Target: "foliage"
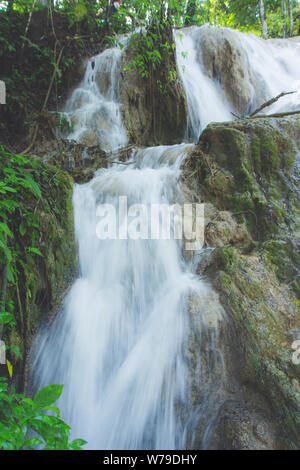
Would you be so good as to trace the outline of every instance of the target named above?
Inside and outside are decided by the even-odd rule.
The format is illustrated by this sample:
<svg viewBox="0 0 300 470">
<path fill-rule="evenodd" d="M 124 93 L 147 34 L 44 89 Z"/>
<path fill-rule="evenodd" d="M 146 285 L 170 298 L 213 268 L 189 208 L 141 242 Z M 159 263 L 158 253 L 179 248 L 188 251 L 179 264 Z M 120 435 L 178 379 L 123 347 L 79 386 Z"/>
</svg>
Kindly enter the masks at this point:
<svg viewBox="0 0 300 470">
<path fill-rule="evenodd" d="M 0 146 L 0 264 L 3 268 L 2 275 L 7 274 L 8 286 L 13 286 L 17 291 L 21 290 L 26 300 L 24 304 L 28 305 L 28 300 L 31 296 L 35 285 L 31 285 L 33 257 L 41 258 L 39 225 L 35 209 L 40 203 L 43 197 L 43 184 L 45 180 L 51 178 L 54 189 L 58 185 L 58 181 L 47 166 L 38 160 L 21 155 L 7 153 L 4 148 Z M 52 405 L 59 399 L 63 389 L 63 385 L 50 385 L 38 391 L 33 400 L 17 392 L 13 386 L 9 386 L 6 379 L 0 377 L 0 450 L 12 450 L 40 448 L 49 450 L 80 449 L 86 442 L 79 439 L 69 442 L 70 427 L 60 419 L 60 412 L 58 408 Z M 25 319 L 21 313 L 22 308 L 20 304 L 15 309 L 14 302 L 11 298 L 0 312 L 0 326 L 8 331 L 18 327 L 26 337 Z M 5 349 L 10 349 L 10 357 L 14 355 L 23 358 L 18 345 L 12 344 Z M 11 378 L 13 374 L 13 366 L 8 359 L 6 364 Z M 19 311 L 18 317 L 14 312 Z M 23 275 L 27 272 L 28 276 Z"/>
<path fill-rule="evenodd" d="M 38 221 L 34 211 L 29 210 L 26 202 L 33 197 L 37 205 L 42 196 L 40 186 L 34 176 L 38 172 L 39 164 L 37 160 L 27 158 L 21 155 L 9 154 L 2 146 L 0 149 L 0 162 L 1 160 L 0 172 L 0 261 L 3 266 L 7 259 L 8 265 L 8 280 L 14 282 L 18 275 L 15 265 L 16 258 L 20 249 L 18 241 L 19 236 L 26 241 L 25 251 L 29 256 L 33 255 L 43 256 L 37 246 L 39 236 L 39 231 Z M 19 234 L 17 237 L 14 230 L 16 220 L 20 220 L 19 227 Z"/>
<path fill-rule="evenodd" d="M 260 34 L 261 30 L 261 24 L 259 15 L 258 0 L 232 0 L 228 1 L 224 0 L 207 0 L 201 1 L 189 0 L 187 5 L 185 25 L 193 24 L 200 25 L 204 23 L 209 23 L 213 25 L 217 25 L 234 28 L 242 31 Z M 271 37 L 282 37 L 283 33 L 283 19 L 281 13 L 281 0 L 264 0 L 266 12 L 269 33 Z M 293 10 L 295 19 L 299 6 L 296 0 L 292 0 Z M 299 20 L 294 23 L 294 34 L 297 34 L 299 26 Z"/>
<path fill-rule="evenodd" d="M 135 55 L 134 59 L 131 64 L 133 68 L 137 70 L 143 78 L 148 78 L 150 74 L 150 68 L 156 69 L 160 66 L 162 58 L 161 54 L 159 50 L 156 46 L 157 42 L 157 33 L 153 31 L 149 31 L 148 34 L 141 33 L 137 33 L 132 36 L 131 41 L 131 45 L 135 51 Z M 162 45 L 162 47 L 168 48 L 169 44 L 167 43 Z"/>
<path fill-rule="evenodd" d="M 0 378 L 0 450 L 24 450 L 34 449 L 38 445 L 40 449 L 47 450 L 79 450 L 87 442 L 79 438 L 70 442 L 70 428 L 60 417 L 60 409 L 53 405 L 59 398 L 63 390 L 63 385 L 50 385 L 43 388 L 38 391 L 33 399 L 28 398 L 22 394 L 18 394 L 12 385 L 10 388 L 5 378 Z"/>
<path fill-rule="evenodd" d="M 2 283 L 1 299 L 6 298 L 2 305 L 0 319 L 0 330 L 5 322 L 4 338 L 8 344 L 16 343 L 16 335 L 23 338 L 21 343 L 17 341 L 22 353 L 26 351 L 26 342 L 29 337 L 32 323 L 31 317 L 32 303 L 36 297 L 37 291 L 38 266 L 43 270 L 43 260 L 45 253 L 45 247 L 49 245 L 52 234 L 40 229 L 40 218 L 41 210 L 48 221 L 56 220 L 58 213 L 57 202 L 58 196 L 63 190 L 64 181 L 59 171 L 43 163 L 38 159 L 6 152 L 4 148 L 0 146 L 0 262 L 2 279 L 7 278 L 7 284 L 4 288 Z M 20 356 L 18 350 L 14 347 L 9 356 L 13 360 Z M 60 206 L 60 211 L 64 211 L 64 206 Z M 14 321 L 6 323 L 9 318 Z M 65 217 L 63 212 L 60 217 Z M 10 341 L 12 336 L 15 341 Z"/>
<path fill-rule="evenodd" d="M 92 55 L 88 50 L 93 48 L 97 41 L 106 43 L 105 35 L 99 24 L 94 12 L 76 20 L 73 16 L 62 9 L 59 14 L 55 9 L 50 13 L 46 10 L 38 9 L 34 11 L 28 31 L 28 15 L 15 8 L 13 11 L 0 10 L 0 56 L 1 64 L 0 79 L 6 83 L 6 105 L 0 108 L 0 128 L 2 136 L 15 134 L 19 136 L 26 135 L 30 126 L 40 112 L 51 82 L 52 76 L 55 70 L 55 80 L 49 97 L 48 108 L 57 111 L 66 91 L 70 86 L 70 82 L 78 76 L 78 63 L 82 56 Z M 7 145 L 7 140 L 2 139 L 1 143 Z M 58 58 L 62 51 L 62 56 L 58 65 Z"/>
</svg>

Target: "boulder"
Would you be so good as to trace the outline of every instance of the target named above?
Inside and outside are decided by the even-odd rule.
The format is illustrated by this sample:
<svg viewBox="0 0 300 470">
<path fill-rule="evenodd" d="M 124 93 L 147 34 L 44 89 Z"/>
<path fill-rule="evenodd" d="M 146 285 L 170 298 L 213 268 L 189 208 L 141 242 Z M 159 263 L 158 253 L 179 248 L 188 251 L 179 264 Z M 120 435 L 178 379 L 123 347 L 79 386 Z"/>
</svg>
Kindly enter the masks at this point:
<svg viewBox="0 0 300 470">
<path fill-rule="evenodd" d="M 203 65 L 208 76 L 219 81 L 227 99 L 241 116 L 245 115 L 267 100 L 267 95 L 264 82 L 251 68 L 247 52 L 238 33 L 227 28 L 222 28 L 204 27 L 195 31 L 198 44 L 198 56 L 199 60 Z"/>
</svg>

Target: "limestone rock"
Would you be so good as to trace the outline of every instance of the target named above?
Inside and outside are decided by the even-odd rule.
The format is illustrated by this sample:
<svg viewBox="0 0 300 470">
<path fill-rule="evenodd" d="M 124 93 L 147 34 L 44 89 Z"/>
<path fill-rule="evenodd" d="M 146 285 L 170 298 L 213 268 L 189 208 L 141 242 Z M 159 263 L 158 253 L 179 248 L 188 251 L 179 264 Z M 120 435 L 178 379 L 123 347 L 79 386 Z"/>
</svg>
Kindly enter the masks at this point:
<svg viewBox="0 0 300 470">
<path fill-rule="evenodd" d="M 135 52 L 133 47 L 129 45 L 122 56 L 121 69 L 121 97 L 123 120 L 128 136 L 129 142 L 138 145 L 168 145 L 180 143 L 184 140 L 185 134 L 185 126 L 182 124 L 187 121 L 187 107 L 185 94 L 181 83 L 178 78 L 170 82 L 168 77 L 170 70 L 173 74 L 177 74 L 177 67 L 175 53 L 172 51 L 163 61 L 163 65 L 155 72 L 147 78 L 143 78 L 137 69 L 132 66 L 132 63 L 135 58 Z M 172 43 L 173 39 L 168 38 L 168 42 Z"/>
<path fill-rule="evenodd" d="M 265 86 L 259 76 L 254 74 L 251 69 L 247 53 L 237 34 L 227 28 L 218 28 L 206 27 L 198 30 L 198 49 L 199 61 L 203 63 L 208 76 L 219 81 L 226 97 L 240 115 L 244 115 L 257 106 L 265 101 L 267 96 Z"/>
</svg>

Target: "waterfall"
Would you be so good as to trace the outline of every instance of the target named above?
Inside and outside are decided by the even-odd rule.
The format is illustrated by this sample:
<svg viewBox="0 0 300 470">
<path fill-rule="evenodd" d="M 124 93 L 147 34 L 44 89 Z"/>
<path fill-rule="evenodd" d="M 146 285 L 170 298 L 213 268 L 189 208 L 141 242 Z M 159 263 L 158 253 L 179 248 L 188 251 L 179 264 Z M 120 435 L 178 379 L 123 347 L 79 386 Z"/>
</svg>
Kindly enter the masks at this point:
<svg viewBox="0 0 300 470">
<path fill-rule="evenodd" d="M 300 110 L 300 44 L 292 41 L 272 40 L 266 41 L 250 35 L 229 29 L 205 25 L 201 27 L 189 27 L 174 32 L 179 73 L 186 93 L 188 108 L 188 137 L 197 142 L 201 133 L 210 122 L 230 121 L 234 119 L 233 114 L 238 114 L 242 116 L 255 109 L 261 104 L 285 91 L 296 91 L 296 93 L 284 97 L 263 111 L 264 115 L 276 112 Z M 244 105 L 239 109 L 238 102 L 241 95 L 244 99 Z"/>
<path fill-rule="evenodd" d="M 79 87 L 75 89 L 67 103 L 64 112 L 72 128 L 72 132 L 67 136 L 69 140 L 75 140 L 81 143 L 89 146 L 94 145 L 99 145 L 104 151 L 113 151 L 127 144 L 127 138 L 121 115 L 121 105 L 119 101 L 120 87 L 119 67 L 122 52 L 120 46 L 116 46 L 92 58 L 88 61 L 84 78 Z M 123 47 L 126 46 L 126 39 L 122 38 Z"/>
<path fill-rule="evenodd" d="M 75 186 L 73 198 L 76 236 L 79 249 L 79 275 L 70 290 L 59 313 L 50 324 L 41 325 L 32 347 L 32 387 L 36 388 L 52 383 L 64 383 L 64 391 L 58 403 L 62 417 L 72 427 L 72 436 L 86 439 L 88 449 L 184 449 L 193 447 L 197 441 L 196 431 L 201 434 L 202 446 L 206 448 L 218 409 L 221 404 L 226 373 L 220 336 L 226 317 L 217 295 L 207 282 L 195 273 L 193 257 L 186 255 L 183 241 L 179 239 L 150 239 L 142 236 L 132 239 L 113 237 L 98 239 L 98 206 L 120 208 L 120 198 L 126 197 L 127 205 L 139 204 L 146 208 L 156 204 L 162 205 L 183 204 L 187 197 L 180 183 L 181 163 L 193 149 L 193 143 L 134 150 L 127 165 L 113 164 L 107 169 L 99 169 L 89 183 Z M 245 100 L 235 105 L 230 90 L 230 82 L 220 75 L 216 61 L 210 68 L 209 56 L 200 47 L 213 29 L 205 27 L 175 31 L 178 65 L 188 102 L 188 135 L 195 142 L 207 124 L 213 121 L 229 121 L 238 105 L 251 109 L 264 99 L 290 89 L 299 75 L 300 64 L 295 63 L 300 51 L 295 44 L 267 42 L 229 30 L 225 33 L 239 44 L 244 59 L 243 81 L 240 85 L 245 88 Z M 121 117 L 119 67 L 122 51 L 116 47 L 105 51 L 89 60 L 83 82 L 72 94 L 65 111 L 74 128 L 68 138 L 111 151 L 127 144 L 127 137 Z M 294 109 L 299 103 L 299 93 L 285 98 L 267 111 Z M 108 215 L 108 226 L 124 227 L 120 213 L 116 211 L 116 220 Z"/>
<path fill-rule="evenodd" d="M 71 425 L 74 436 L 81 436 L 88 441 L 88 449 L 184 449 L 187 445 L 187 438 L 191 433 L 188 424 L 192 417 L 190 380 L 196 381 L 197 377 L 190 379 L 190 351 L 191 330 L 200 330 L 210 344 L 207 355 L 216 354 L 214 344 L 223 312 L 216 295 L 207 284 L 194 275 L 189 262 L 182 259 L 181 240 L 99 240 L 96 236 L 96 206 L 105 203 L 117 206 L 119 196 L 127 196 L 128 203 L 153 204 L 171 203 L 182 198 L 178 183 L 180 162 L 192 146 L 183 144 L 171 147 L 156 147 L 136 151 L 132 158 L 136 162 L 126 167 L 115 165 L 111 168 L 99 170 L 92 181 L 83 185 L 76 185 L 74 193 L 75 227 L 79 248 L 80 275 L 74 284 L 60 313 L 50 328 L 40 332 L 36 340 L 33 367 L 36 385 L 40 386 L 49 383 L 64 383 L 64 392 L 59 404 L 64 419 Z M 200 376 L 204 358 L 198 357 L 199 367 L 194 372 Z M 213 363 L 212 374 L 221 363 L 218 356 Z"/>
<path fill-rule="evenodd" d="M 196 143 L 199 138 L 201 131 L 211 122 L 219 122 L 232 120 L 231 109 L 229 103 L 223 100 L 221 85 L 216 81 L 211 79 L 206 75 L 205 70 L 197 58 L 197 51 L 195 42 L 191 34 L 181 31 L 175 33 L 177 60 L 180 76 L 186 93 L 188 108 L 188 137 L 191 137 Z"/>
</svg>

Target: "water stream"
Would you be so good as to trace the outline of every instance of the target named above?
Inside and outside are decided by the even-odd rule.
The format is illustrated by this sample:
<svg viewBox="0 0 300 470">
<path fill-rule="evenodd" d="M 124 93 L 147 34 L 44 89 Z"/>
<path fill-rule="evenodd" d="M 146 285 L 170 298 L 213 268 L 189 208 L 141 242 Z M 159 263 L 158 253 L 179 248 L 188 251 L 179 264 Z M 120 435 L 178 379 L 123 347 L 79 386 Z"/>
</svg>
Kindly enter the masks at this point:
<svg viewBox="0 0 300 470">
<path fill-rule="evenodd" d="M 165 146 L 134 150 L 128 166 L 113 164 L 109 169 L 99 169 L 91 182 L 75 186 L 73 199 L 75 218 L 75 230 L 79 248 L 79 274 L 64 302 L 63 307 L 51 325 L 41 326 L 34 343 L 32 352 L 33 362 L 32 366 L 34 387 L 55 383 L 64 383 L 64 391 L 59 403 L 63 418 L 71 426 L 73 435 L 87 440 L 89 449 L 184 449 L 193 446 L 195 425 L 200 418 L 204 421 L 203 447 L 220 399 L 219 392 L 226 374 L 219 335 L 226 318 L 217 296 L 208 283 L 195 274 L 192 260 L 185 255 L 182 241 L 174 239 L 113 239 L 101 240 L 96 236 L 98 204 L 109 204 L 118 209 L 120 195 L 127 198 L 128 207 L 132 204 L 165 204 L 182 203 L 186 200 L 179 183 L 181 162 L 190 151 L 193 144 L 182 144 L 169 147 Z M 122 51 L 115 47 L 89 60 L 83 82 L 73 93 L 65 109 L 73 125 L 73 131 L 69 138 L 100 145 L 104 150 L 114 150 L 127 144 L 126 133 L 121 119 L 118 68 Z M 197 54 L 197 42 L 203 31 L 199 28 L 184 31 L 176 38 L 178 65 L 187 96 L 189 110 L 188 135 L 195 142 L 209 121 L 230 121 L 232 108 L 217 80 L 209 78 Z M 295 73 L 295 49 L 285 48 L 242 35 L 244 47 L 252 66 L 267 84 L 270 97 L 292 85 L 299 71 L 300 60 Z M 291 108 L 297 104 L 298 95 L 292 95 L 272 109 Z M 117 215 L 117 225 L 123 222 Z"/>
</svg>

